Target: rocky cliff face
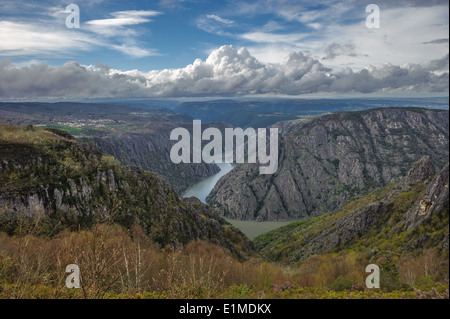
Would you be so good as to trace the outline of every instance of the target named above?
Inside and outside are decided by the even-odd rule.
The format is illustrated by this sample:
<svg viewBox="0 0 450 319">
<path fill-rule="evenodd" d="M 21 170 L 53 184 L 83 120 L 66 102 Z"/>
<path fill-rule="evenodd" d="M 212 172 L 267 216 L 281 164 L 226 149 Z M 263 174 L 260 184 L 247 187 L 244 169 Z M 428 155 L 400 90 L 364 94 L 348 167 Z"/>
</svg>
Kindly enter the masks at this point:
<svg viewBox="0 0 450 319">
<path fill-rule="evenodd" d="M 135 166 L 158 173 L 162 177 L 174 187 L 177 192 L 181 193 L 194 184 L 210 176 L 219 172 L 220 168 L 214 164 L 199 163 L 183 164 L 185 163 L 175 164 L 171 162 L 170 155 L 171 146 L 176 142 L 170 141 L 170 136 L 171 128 L 175 128 L 175 126 L 167 122 L 164 127 L 159 130 L 149 133 L 124 133 L 83 139 L 83 141 L 93 142 L 99 150 L 105 154 L 113 156 L 122 164 L 128 166 Z"/>
<path fill-rule="evenodd" d="M 448 222 L 449 205 L 448 188 L 448 165 L 435 176 L 434 166 L 429 158 L 425 158 L 416 164 L 404 178 L 374 193 L 348 204 L 340 211 L 332 213 L 307 221 L 294 223 L 280 229 L 256 238 L 255 242 L 259 250 L 270 259 L 280 261 L 283 256 L 289 256 L 287 262 L 295 262 L 303 260 L 313 255 L 348 249 L 355 251 L 362 250 L 367 256 L 388 251 L 399 254 L 405 251 L 419 250 L 432 247 L 448 251 L 448 239 L 449 235 Z"/>
<path fill-rule="evenodd" d="M 443 170 L 433 179 L 422 196 L 418 199 L 416 203 L 406 214 L 404 228 L 408 230 L 416 229 L 422 225 L 427 223 L 432 219 L 435 214 L 449 209 L 449 165 L 447 164 Z"/>
<path fill-rule="evenodd" d="M 217 208 L 226 217 L 245 220 L 277 220 L 314 217 L 336 209 L 355 196 L 367 193 L 385 185 L 405 175 L 414 163 L 424 156 L 429 156 L 436 167 L 443 167 L 448 160 L 449 111 L 440 111 L 406 108 L 387 108 L 366 111 L 330 114 L 316 118 L 311 121 L 298 123 L 296 128 L 283 129 L 287 134 L 280 140 L 279 169 L 274 175 L 259 175 L 258 165 L 241 164 L 218 182 L 208 199 L 209 203 Z"/>
<path fill-rule="evenodd" d="M 182 199 L 167 182 L 154 173 L 135 167 L 125 167 L 118 164 L 113 157 L 105 157 L 91 144 L 80 143 L 41 129 L 29 132 L 21 128 L 0 127 L 0 230 L 12 233 L 24 225 L 33 224 L 37 221 L 44 232 L 52 232 L 68 228 L 85 228 L 99 222 L 108 222 L 117 223 L 128 228 L 135 224 L 140 225 L 153 240 L 161 245 L 183 245 L 193 240 L 200 239 L 226 247 L 240 259 L 252 253 L 252 245 L 244 235 L 221 218 L 207 206 L 193 199 Z"/>
</svg>

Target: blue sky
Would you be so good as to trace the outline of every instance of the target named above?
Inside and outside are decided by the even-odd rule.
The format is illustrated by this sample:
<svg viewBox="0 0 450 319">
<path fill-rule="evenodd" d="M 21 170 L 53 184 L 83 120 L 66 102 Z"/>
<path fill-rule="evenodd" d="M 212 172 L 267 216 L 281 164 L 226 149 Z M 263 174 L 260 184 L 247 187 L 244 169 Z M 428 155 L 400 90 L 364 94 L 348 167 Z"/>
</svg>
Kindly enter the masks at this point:
<svg viewBox="0 0 450 319">
<path fill-rule="evenodd" d="M 448 74 L 448 1 L 401 0 L 381 1 L 336 1 L 330 0 L 308 1 L 281 0 L 223 1 L 189 0 L 117 1 L 96 0 L 50 1 L 21 1 L 1 0 L 0 6 L 0 66 L 3 70 L 0 80 L 0 98 L 86 97 L 170 97 L 273 95 L 297 96 L 312 93 L 359 93 L 434 92 L 448 94 L 448 84 L 442 75 Z M 66 29 L 65 19 L 70 14 L 64 10 L 72 2 L 80 7 L 80 29 Z M 376 3 L 380 9 L 380 29 L 366 28 L 366 5 Z M 37 78 L 36 71 L 48 78 L 48 86 L 32 84 L 24 78 Z M 109 88 L 82 88 L 82 81 L 90 84 L 101 83 Z M 78 80 L 76 87 L 80 92 L 71 91 L 68 84 Z M 79 72 L 86 72 L 88 79 L 83 79 Z M 58 73 L 53 82 L 50 77 Z"/>
</svg>

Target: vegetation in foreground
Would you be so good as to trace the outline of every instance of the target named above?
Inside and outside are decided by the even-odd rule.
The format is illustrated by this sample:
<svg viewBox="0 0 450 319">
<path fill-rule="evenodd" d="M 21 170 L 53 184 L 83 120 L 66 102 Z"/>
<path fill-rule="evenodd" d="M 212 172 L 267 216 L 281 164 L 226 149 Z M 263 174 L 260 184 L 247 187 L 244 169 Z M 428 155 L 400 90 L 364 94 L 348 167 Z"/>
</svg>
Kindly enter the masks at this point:
<svg viewBox="0 0 450 319">
<path fill-rule="evenodd" d="M 39 235 L 40 228 L 37 222 L 33 227 L 21 229 L 22 233 L 12 236 L 0 232 L 0 298 L 40 298 L 62 299 L 71 298 L 146 298 L 150 299 L 165 298 L 210 299 L 231 298 L 235 299 L 256 298 L 336 299 L 387 298 L 449 299 L 448 262 L 431 249 L 418 256 L 410 255 L 392 259 L 383 256 L 377 260 L 381 270 L 381 289 L 365 289 L 365 268 L 369 261 L 353 253 L 312 256 L 299 265 L 287 267 L 257 259 L 241 262 L 236 260 L 228 251 L 213 244 L 195 240 L 182 248 L 175 249 L 171 246 L 158 247 L 138 225 L 129 230 L 117 225 L 97 224 L 90 230 L 64 231 L 53 237 Z M 81 289 L 66 289 L 65 282 L 68 275 L 65 271 L 68 264 L 78 264 L 81 274 Z"/>
<path fill-rule="evenodd" d="M 312 255 L 289 266 L 263 260 L 246 253 L 246 238 L 199 203 L 178 198 L 175 192 L 159 178 L 149 172 L 130 170 L 117 164 L 113 158 L 105 157 L 87 145 L 78 143 L 56 131 L 28 128 L 3 127 L 0 138 L 3 151 L 0 191 L 6 204 L 0 210 L 0 217 L 3 233 L 0 232 L 0 298 L 275 298 L 449 298 L 448 256 L 432 246 L 425 250 L 399 254 L 378 254 L 370 259 L 360 246 L 347 246 L 345 251 L 331 251 Z M 381 270 L 381 289 L 365 289 L 366 266 L 373 263 L 379 265 Z M 69 263 L 79 265 L 81 272 L 81 289 L 69 289 L 65 287 L 66 267 Z M 48 201 L 42 215 L 34 214 L 42 210 L 33 207 L 33 214 L 18 211 L 30 206 L 20 204 L 30 193 Z M 448 208 L 424 232 L 448 229 Z M 182 229 L 203 230 L 207 220 L 218 225 L 205 235 L 192 231 L 190 238 Z M 403 197 L 393 207 L 404 213 L 403 204 L 414 202 Z M 424 190 L 419 184 L 411 193 L 411 199 Z M 91 214 L 76 214 L 81 208 L 90 207 Z M 134 214 L 126 214 L 125 208 L 131 209 Z M 376 242 L 382 249 L 385 242 Z M 59 193 L 64 195 L 55 203 Z"/>
</svg>

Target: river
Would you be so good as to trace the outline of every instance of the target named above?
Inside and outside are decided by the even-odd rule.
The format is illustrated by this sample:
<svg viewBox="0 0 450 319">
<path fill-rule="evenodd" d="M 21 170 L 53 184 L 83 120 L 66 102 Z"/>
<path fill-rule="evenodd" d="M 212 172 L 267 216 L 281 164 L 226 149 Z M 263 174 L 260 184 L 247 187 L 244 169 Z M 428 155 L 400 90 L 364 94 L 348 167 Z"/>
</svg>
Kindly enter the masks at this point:
<svg viewBox="0 0 450 319">
<path fill-rule="evenodd" d="M 228 163 L 218 163 L 216 164 L 221 170 L 221 171 L 201 181 L 187 189 L 182 196 L 185 197 L 197 197 L 202 203 L 206 203 L 206 198 L 210 193 L 216 184 L 220 179 L 222 177 L 228 173 L 233 169 L 235 165 Z"/>
<path fill-rule="evenodd" d="M 218 166 L 220 167 L 221 171 L 201 181 L 187 189 L 182 196 L 185 197 L 197 197 L 201 202 L 206 203 L 206 199 L 216 184 L 220 179 L 222 177 L 231 171 L 235 165 L 228 163 L 219 163 Z M 252 239 L 259 235 L 288 224 L 294 221 L 267 221 L 263 222 L 226 219 L 229 222 L 234 226 L 239 229 L 248 237 Z"/>
</svg>

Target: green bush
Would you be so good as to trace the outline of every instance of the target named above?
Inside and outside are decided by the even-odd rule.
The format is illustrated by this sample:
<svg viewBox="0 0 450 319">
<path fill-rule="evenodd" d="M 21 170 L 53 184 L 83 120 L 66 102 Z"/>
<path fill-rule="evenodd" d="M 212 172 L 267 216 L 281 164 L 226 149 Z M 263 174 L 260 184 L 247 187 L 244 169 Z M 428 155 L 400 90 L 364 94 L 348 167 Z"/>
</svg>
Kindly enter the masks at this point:
<svg viewBox="0 0 450 319">
<path fill-rule="evenodd" d="M 392 262 L 391 261 L 387 261 L 380 265 L 380 283 L 381 289 L 382 289 L 389 292 L 400 289 L 402 287 L 397 266 Z"/>
<path fill-rule="evenodd" d="M 335 281 L 329 288 L 337 292 L 338 292 L 346 290 L 351 289 L 354 283 L 353 281 L 348 279 L 343 276 L 339 276 Z"/>
<path fill-rule="evenodd" d="M 428 289 L 434 287 L 436 285 L 434 281 L 429 274 L 428 276 L 424 276 L 418 279 L 415 286 L 419 289 L 422 290 Z"/>
</svg>

